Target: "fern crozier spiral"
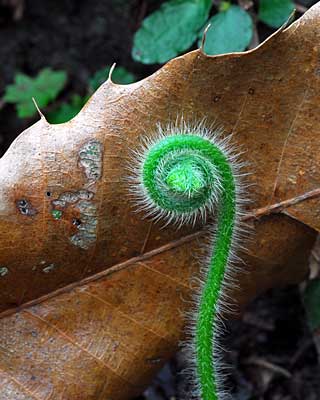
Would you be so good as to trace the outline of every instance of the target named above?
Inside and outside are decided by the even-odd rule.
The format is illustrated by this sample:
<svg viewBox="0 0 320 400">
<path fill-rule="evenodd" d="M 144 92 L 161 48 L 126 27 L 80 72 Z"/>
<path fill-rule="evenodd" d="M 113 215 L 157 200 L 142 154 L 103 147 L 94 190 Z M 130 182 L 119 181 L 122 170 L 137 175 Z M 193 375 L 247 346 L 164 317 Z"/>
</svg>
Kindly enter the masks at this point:
<svg viewBox="0 0 320 400">
<path fill-rule="evenodd" d="M 232 150 L 228 139 L 221 139 L 219 132 L 206 128 L 203 123 L 190 126 L 182 121 L 163 129 L 159 125 L 157 135 L 152 139 L 146 139 L 142 149 L 135 152 L 136 166 L 132 179 L 135 185 L 131 185 L 139 210 L 145 210 L 146 215 L 157 220 L 163 219 L 168 224 L 172 223 L 180 226 L 186 223 L 195 223 L 198 218 L 204 222 L 216 212 L 215 233 L 208 266 L 198 298 L 193 334 L 192 345 L 195 362 L 195 373 L 199 397 L 203 400 L 221 400 L 224 396 L 219 371 L 216 342 L 219 330 L 218 323 L 223 304 L 224 292 L 232 271 L 229 264 L 234 256 L 237 239 L 239 235 L 239 217 L 243 200 L 242 191 L 243 187 L 239 182 L 241 164 L 237 160 L 237 155 Z"/>
</svg>

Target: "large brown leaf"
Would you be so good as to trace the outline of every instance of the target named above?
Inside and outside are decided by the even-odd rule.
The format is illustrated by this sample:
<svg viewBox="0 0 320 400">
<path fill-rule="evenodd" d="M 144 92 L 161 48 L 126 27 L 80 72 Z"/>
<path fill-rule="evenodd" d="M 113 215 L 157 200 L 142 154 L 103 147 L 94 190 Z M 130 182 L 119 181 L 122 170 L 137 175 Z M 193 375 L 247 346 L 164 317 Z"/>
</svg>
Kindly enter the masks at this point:
<svg viewBox="0 0 320 400">
<path fill-rule="evenodd" d="M 234 133 L 233 141 L 249 150 L 242 157 L 251 162 L 252 208 L 265 207 L 294 197 L 299 200 L 287 202 L 281 214 L 249 219 L 255 230 L 245 259 L 249 273 L 239 274 L 240 289 L 232 293 L 241 307 L 266 288 L 301 281 L 307 273 L 307 257 L 320 224 L 318 198 L 299 202 L 300 196 L 319 187 L 319 133 L 320 122 L 319 73 L 320 5 L 316 5 L 288 29 L 279 32 L 254 51 L 208 58 L 199 50 L 173 60 L 149 78 L 129 86 L 120 86 L 107 81 L 94 95 L 78 116 L 67 124 L 49 125 L 44 118 L 20 135 L 0 161 L 0 305 L 2 313 L 0 324 L 0 399 L 64 399 L 128 399 L 142 390 L 155 372 L 176 348 L 183 329 L 183 311 L 189 308 L 193 282 L 199 271 L 198 256 L 203 253 L 204 233 L 196 233 L 201 227 L 180 230 L 170 227 L 162 229 L 131 210 L 126 180 L 129 149 L 138 147 L 141 137 L 152 135 L 158 122 L 165 124 L 182 115 L 188 121 L 206 120 L 224 126 L 225 134 Z"/>
</svg>

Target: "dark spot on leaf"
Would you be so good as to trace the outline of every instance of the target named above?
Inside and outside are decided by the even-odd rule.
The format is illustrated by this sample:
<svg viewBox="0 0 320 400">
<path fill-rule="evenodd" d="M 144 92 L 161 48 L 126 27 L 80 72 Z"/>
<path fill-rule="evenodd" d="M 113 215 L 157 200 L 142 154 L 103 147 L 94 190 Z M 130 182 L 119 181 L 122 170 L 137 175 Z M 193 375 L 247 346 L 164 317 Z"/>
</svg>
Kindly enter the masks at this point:
<svg viewBox="0 0 320 400">
<path fill-rule="evenodd" d="M 25 199 L 21 199 L 16 202 L 16 205 L 18 209 L 22 215 L 31 216 L 33 216 L 37 214 L 37 212 L 29 201 Z"/>
<path fill-rule="evenodd" d="M 79 219 L 73 219 L 72 224 L 78 227 L 79 226 L 81 225 L 81 220 Z"/>
<path fill-rule="evenodd" d="M 23 199 L 19 201 L 18 204 L 19 207 L 26 207 L 28 203 L 27 202 L 25 199 Z"/>
</svg>

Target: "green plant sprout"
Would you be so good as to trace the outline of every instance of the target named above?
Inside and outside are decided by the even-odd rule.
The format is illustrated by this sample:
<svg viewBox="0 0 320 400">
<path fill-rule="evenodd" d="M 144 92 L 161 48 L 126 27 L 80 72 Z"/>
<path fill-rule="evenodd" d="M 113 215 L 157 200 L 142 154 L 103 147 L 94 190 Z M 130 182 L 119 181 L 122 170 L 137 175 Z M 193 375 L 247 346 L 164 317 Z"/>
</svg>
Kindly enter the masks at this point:
<svg viewBox="0 0 320 400">
<path fill-rule="evenodd" d="M 54 101 L 65 87 L 67 83 L 67 75 L 65 71 L 55 71 L 50 68 L 43 68 L 34 78 L 21 73 L 17 73 L 14 78 L 14 83 L 7 86 L 2 101 L 15 105 L 18 117 L 23 118 L 32 117 L 38 113 L 32 100 L 34 97 L 41 110 Z M 90 78 L 89 77 L 87 92 L 83 97 L 78 94 L 72 94 L 68 102 L 63 102 L 59 105 L 46 113 L 47 120 L 53 124 L 58 124 L 66 122 L 70 120 L 78 114 L 95 90 L 108 78 L 111 67 L 110 65 L 99 70 Z M 133 83 L 136 79 L 135 75 L 131 73 L 122 67 L 117 67 L 113 74 L 113 82 L 120 84 L 126 84 Z"/>
<path fill-rule="evenodd" d="M 197 304 L 197 309 L 193 332 L 193 341 L 192 350 L 195 361 L 195 370 L 199 391 L 199 397 L 203 400 L 213 400 L 222 399 L 223 393 L 219 362 L 217 358 L 217 339 L 219 331 L 219 317 L 223 309 L 224 289 L 232 277 L 230 264 L 234 258 L 234 252 L 239 236 L 239 227 L 238 220 L 241 210 L 243 186 L 239 183 L 240 165 L 236 156 L 231 150 L 227 139 L 221 140 L 216 132 L 212 132 L 202 124 L 192 127 L 183 123 L 170 126 L 166 132 L 160 128 L 157 138 L 146 143 L 141 151 L 135 153 L 138 158 L 138 167 L 133 171 L 132 180 L 135 184 L 132 189 L 139 210 L 145 210 L 148 216 L 157 220 L 164 219 L 167 224 L 174 223 L 180 226 L 189 222 L 193 223 L 200 217 L 204 222 L 216 209 L 217 215 L 216 228 L 207 271 L 204 277 Z"/>
<path fill-rule="evenodd" d="M 39 72 L 37 76 L 33 78 L 21 73 L 17 73 L 15 76 L 15 82 L 12 84 L 7 86 L 3 100 L 6 102 L 11 103 L 16 105 L 17 113 L 20 118 L 30 117 L 37 113 L 32 100 L 32 96 L 36 99 L 38 106 L 42 108 L 48 105 L 51 101 L 55 100 L 58 95 L 64 87 L 67 81 L 67 74 L 63 71 L 54 71 L 50 68 L 45 68 Z"/>
</svg>

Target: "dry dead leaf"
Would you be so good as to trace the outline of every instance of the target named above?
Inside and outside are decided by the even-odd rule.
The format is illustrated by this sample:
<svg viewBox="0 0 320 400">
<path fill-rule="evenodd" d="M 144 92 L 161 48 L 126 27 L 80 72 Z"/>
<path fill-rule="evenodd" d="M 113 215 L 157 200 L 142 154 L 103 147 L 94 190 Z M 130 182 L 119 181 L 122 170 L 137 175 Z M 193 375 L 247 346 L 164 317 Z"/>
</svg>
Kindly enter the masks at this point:
<svg viewBox="0 0 320 400">
<path fill-rule="evenodd" d="M 201 228 L 177 230 L 170 227 L 162 230 L 132 210 L 128 196 L 128 185 L 125 180 L 129 150 L 136 148 L 142 137 L 153 133 L 158 122 L 165 124 L 182 115 L 188 122 L 206 118 L 208 124 L 214 122 L 224 127 L 225 134 L 234 133 L 234 142 L 248 149 L 242 158 L 250 160 L 253 208 L 267 207 L 249 216 L 255 232 L 245 259 L 249 273 L 239 274 L 240 289 L 233 293 L 241 307 L 266 288 L 301 281 L 307 273 L 308 255 L 320 226 L 318 190 L 320 181 L 319 163 L 320 93 L 319 89 L 320 69 L 320 3 L 287 29 L 277 33 L 251 52 L 212 57 L 206 56 L 199 50 L 174 59 L 149 78 L 129 86 L 120 86 L 107 81 L 94 95 L 79 115 L 67 124 L 49 125 L 44 118 L 21 134 L 0 161 L 0 303 L 2 314 L 0 325 L 0 400 L 35 400 L 128 399 L 141 392 L 155 373 L 176 348 L 184 326 L 183 311 L 189 308 L 193 282 L 199 270 L 198 257 L 203 251 L 204 232 L 196 233 Z M 268 207 L 281 201 L 286 203 L 274 209 L 282 214 L 261 216 L 268 213 Z"/>
</svg>

